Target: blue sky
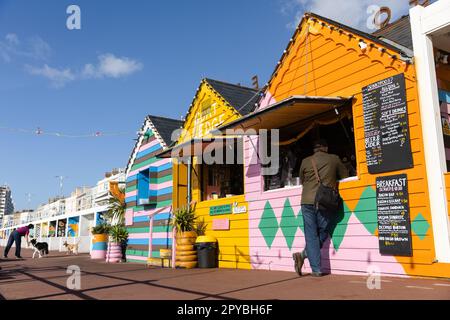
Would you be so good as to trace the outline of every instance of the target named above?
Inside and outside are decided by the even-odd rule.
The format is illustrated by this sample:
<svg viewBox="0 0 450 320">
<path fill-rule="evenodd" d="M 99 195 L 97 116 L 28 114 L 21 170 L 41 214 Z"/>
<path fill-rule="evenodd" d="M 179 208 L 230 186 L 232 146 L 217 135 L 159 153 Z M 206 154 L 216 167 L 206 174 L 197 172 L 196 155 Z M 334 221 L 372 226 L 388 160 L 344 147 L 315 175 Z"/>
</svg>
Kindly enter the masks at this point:
<svg viewBox="0 0 450 320">
<path fill-rule="evenodd" d="M 56 175 L 68 176 L 64 186 L 66 196 L 78 185 L 93 185 L 111 168 L 125 166 L 136 135 L 146 114 L 153 114 L 177 118 L 186 113 L 201 79 L 205 76 L 229 82 L 250 85 L 251 77 L 257 73 L 261 84 L 266 83 L 293 32 L 293 27 L 306 8 L 365 29 L 366 9 L 372 3 L 392 3 L 395 18 L 408 11 L 407 0 L 385 1 L 349 0 L 360 19 L 355 19 L 355 12 L 344 8 L 341 13 L 336 1 L 320 0 L 234 0 L 220 1 L 204 0 L 154 1 L 46 0 L 38 1 L 0 0 L 0 184 L 7 183 L 12 189 L 16 208 L 34 207 L 60 192 Z M 67 8 L 71 3 L 81 7 L 81 30 L 66 29 Z M 68 136 L 88 135 L 97 132 L 123 134 L 115 136 L 85 137 L 65 137 L 32 134 L 39 127 L 44 133 L 57 132 Z M 29 204 L 26 193 L 33 193 Z M 25 129 L 31 132 L 22 132 L 16 129 Z"/>
</svg>

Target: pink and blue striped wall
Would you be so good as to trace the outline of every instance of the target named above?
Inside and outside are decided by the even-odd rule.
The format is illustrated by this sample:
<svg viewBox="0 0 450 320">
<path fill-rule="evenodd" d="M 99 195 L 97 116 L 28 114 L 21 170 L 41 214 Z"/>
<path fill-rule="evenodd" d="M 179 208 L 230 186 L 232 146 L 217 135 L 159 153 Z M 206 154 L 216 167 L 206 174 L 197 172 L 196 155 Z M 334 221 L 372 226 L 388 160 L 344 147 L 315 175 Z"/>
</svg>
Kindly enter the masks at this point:
<svg viewBox="0 0 450 320">
<path fill-rule="evenodd" d="M 159 249 L 170 249 L 172 245 L 172 229 L 169 225 L 170 212 L 172 201 L 172 168 L 171 159 L 159 159 L 154 156 L 164 149 L 150 128 L 140 146 L 126 179 L 126 223 L 129 234 L 127 252 L 127 260 L 137 262 L 146 262 L 148 257 L 159 258 Z M 139 190 L 139 179 L 140 173 L 146 170 L 149 170 L 149 181 L 147 193 L 151 202 L 149 205 L 139 205 L 138 198 Z"/>
</svg>

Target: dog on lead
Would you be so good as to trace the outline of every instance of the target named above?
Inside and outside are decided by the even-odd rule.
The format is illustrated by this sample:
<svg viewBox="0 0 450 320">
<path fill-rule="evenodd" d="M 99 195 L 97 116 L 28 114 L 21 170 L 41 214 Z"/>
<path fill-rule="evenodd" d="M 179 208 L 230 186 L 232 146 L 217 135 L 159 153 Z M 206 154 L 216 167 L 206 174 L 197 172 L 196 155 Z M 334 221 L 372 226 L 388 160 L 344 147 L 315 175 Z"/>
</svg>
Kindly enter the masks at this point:
<svg viewBox="0 0 450 320">
<path fill-rule="evenodd" d="M 79 243 L 80 242 L 72 244 L 68 244 L 66 240 L 63 244 L 66 248 L 67 249 L 67 253 L 65 254 L 73 254 L 78 255 L 78 251 Z"/>
<path fill-rule="evenodd" d="M 49 254 L 48 243 L 44 242 L 37 242 L 37 240 L 36 239 L 32 239 L 30 242 L 32 245 L 34 249 L 33 255 L 32 258 L 34 259 L 36 252 L 39 256 L 39 258 L 43 258 L 41 257 Z"/>
</svg>

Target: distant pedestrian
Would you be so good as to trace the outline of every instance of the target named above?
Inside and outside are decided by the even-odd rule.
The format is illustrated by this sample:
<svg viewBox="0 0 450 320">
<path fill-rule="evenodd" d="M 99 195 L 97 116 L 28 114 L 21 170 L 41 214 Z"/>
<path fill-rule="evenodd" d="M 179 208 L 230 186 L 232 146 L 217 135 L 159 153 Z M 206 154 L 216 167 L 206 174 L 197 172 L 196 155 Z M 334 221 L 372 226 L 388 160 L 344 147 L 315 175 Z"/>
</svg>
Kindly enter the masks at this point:
<svg viewBox="0 0 450 320">
<path fill-rule="evenodd" d="M 16 250 L 15 248 L 15 255 L 17 259 L 22 259 L 21 254 L 21 237 L 24 236 L 26 241 L 27 245 L 29 244 L 29 233 L 30 229 L 34 229 L 34 228 L 33 224 L 30 224 L 27 226 L 20 227 L 16 229 L 10 234 L 7 245 L 5 248 L 4 253 L 4 258 L 7 258 L 9 251 L 15 241 Z"/>
<path fill-rule="evenodd" d="M 332 188 L 336 190 L 335 194 L 339 200 L 337 189 L 337 181 L 344 178 L 348 177 L 348 171 L 337 155 L 328 154 L 328 145 L 325 140 L 321 139 L 314 143 L 314 154 L 304 159 L 301 164 L 299 174 L 303 187 L 301 202 L 301 211 L 303 216 L 304 226 L 304 230 L 306 245 L 304 250 L 300 253 L 294 253 L 293 257 L 295 264 L 295 270 L 301 276 L 301 270 L 305 259 L 308 258 L 312 271 L 312 276 L 318 277 L 322 276 L 321 263 L 321 249 L 329 234 L 329 226 L 332 219 L 337 216 L 337 212 L 332 212 L 333 210 L 323 208 L 316 200 L 316 196 L 321 185 L 325 186 L 325 188 Z"/>
</svg>

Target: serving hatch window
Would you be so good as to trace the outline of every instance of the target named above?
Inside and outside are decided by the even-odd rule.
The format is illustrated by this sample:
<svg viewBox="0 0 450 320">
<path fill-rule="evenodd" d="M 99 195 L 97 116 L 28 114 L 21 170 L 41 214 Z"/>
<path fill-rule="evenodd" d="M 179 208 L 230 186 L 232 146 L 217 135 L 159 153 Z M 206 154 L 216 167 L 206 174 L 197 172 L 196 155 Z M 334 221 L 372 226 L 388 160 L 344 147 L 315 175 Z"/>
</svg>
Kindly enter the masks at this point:
<svg viewBox="0 0 450 320">
<path fill-rule="evenodd" d="M 244 173 L 242 147 L 242 139 L 233 139 L 212 152 L 212 157 L 220 158 L 227 153 L 223 160 L 211 164 L 201 163 L 198 167 L 199 184 L 201 196 L 201 201 L 232 197 L 236 195 L 240 195 L 244 193 Z"/>
<path fill-rule="evenodd" d="M 277 145 L 279 148 L 279 165 L 278 170 L 275 174 L 263 175 L 264 181 L 264 191 L 300 185 L 299 171 L 302 160 L 307 157 L 313 154 L 313 142 L 318 139 L 325 139 L 328 143 L 328 151 L 329 153 L 338 155 L 343 163 L 347 168 L 349 172 L 349 176 L 356 176 L 356 154 L 353 121 L 351 105 L 339 109 L 339 112 L 333 110 L 320 114 L 313 118 L 293 124 L 287 126 L 279 129 L 279 141 Z M 268 135 L 268 144 L 275 144 L 270 139 L 271 135 Z M 277 146 L 273 145 L 266 151 L 270 150 Z"/>
</svg>

